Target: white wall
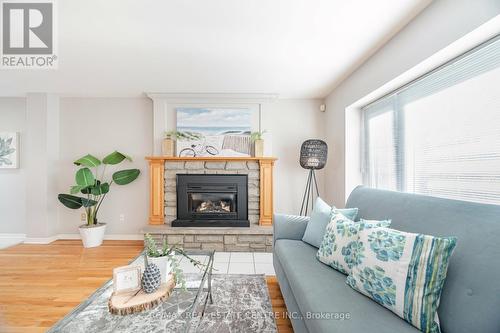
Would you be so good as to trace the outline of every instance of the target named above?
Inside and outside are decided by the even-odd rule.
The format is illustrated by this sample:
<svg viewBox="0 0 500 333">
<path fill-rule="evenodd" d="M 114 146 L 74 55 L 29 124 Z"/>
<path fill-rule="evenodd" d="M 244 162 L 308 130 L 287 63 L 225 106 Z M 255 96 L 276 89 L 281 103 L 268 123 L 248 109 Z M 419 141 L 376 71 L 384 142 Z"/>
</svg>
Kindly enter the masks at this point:
<svg viewBox="0 0 500 333">
<path fill-rule="evenodd" d="M 266 130 L 270 133 L 272 144 L 272 155 L 278 158 L 275 167 L 275 186 L 274 195 L 276 212 L 292 214 L 298 214 L 307 178 L 308 171 L 300 167 L 299 160 L 300 147 L 303 141 L 310 139 L 325 139 L 325 113 L 319 111 L 319 107 L 322 101 L 309 99 L 305 100 L 291 99 L 289 100 L 279 100 L 263 105 L 261 129 Z M 319 185 L 320 195 L 325 193 L 323 171 L 317 172 Z M 333 162 L 329 159 L 327 166 Z"/>
<path fill-rule="evenodd" d="M 327 111 L 325 124 L 327 140 L 330 147 L 330 164 L 327 168 L 325 185 L 328 190 L 326 199 L 338 206 L 342 207 L 346 201 L 345 187 L 345 108 L 419 63 L 500 13 L 500 0 L 437 0 L 430 5 L 385 45 L 336 88 L 326 99 Z"/>
<path fill-rule="evenodd" d="M 26 102 L 24 98 L 2 98 L 0 101 L 0 131 L 11 132 L 20 132 L 20 169 L 0 169 L 0 233 L 8 233 L 13 234 L 17 233 L 22 234 L 26 234 L 26 209 L 25 205 L 27 184 L 25 171 L 23 167 L 25 162 L 23 146 L 24 140 L 26 136 L 25 128 L 26 124 Z"/>
<path fill-rule="evenodd" d="M 25 153 L 25 163 L 23 167 L 26 177 L 27 188 L 26 193 L 26 233 L 28 238 L 34 240 L 53 236 L 57 231 L 57 208 L 59 204 L 57 198 L 58 165 L 59 147 L 59 97 L 50 94 L 38 93 L 29 93 L 26 98 L 26 136 L 22 148 Z"/>
<path fill-rule="evenodd" d="M 147 224 L 149 205 L 149 189 L 147 164 L 144 157 L 152 154 L 152 103 L 150 99 L 144 98 L 62 98 L 60 102 L 60 164 L 59 191 L 68 193 L 70 186 L 74 184 L 74 173 L 78 168 L 72 164 L 75 160 L 89 153 L 101 158 L 115 150 L 120 151 L 133 157 L 133 163 L 123 162 L 116 167 L 120 169 L 137 168 L 141 170 L 141 174 L 136 181 L 123 187 L 114 185 L 100 210 L 100 221 L 108 224 L 107 234 L 138 234 L 141 228 Z M 80 219 L 82 210 L 70 210 L 60 204 L 58 208 L 59 216 L 58 234 L 71 234 L 78 233 L 77 228 L 82 223 Z M 122 213 L 125 217 L 125 221 L 119 221 Z"/>
</svg>

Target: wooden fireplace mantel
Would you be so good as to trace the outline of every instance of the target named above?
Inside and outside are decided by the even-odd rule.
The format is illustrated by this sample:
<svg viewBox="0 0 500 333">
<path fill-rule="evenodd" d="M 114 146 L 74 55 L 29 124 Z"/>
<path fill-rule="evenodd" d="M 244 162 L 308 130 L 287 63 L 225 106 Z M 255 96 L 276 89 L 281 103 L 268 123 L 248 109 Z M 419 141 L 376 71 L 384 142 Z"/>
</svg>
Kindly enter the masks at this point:
<svg viewBox="0 0 500 333">
<path fill-rule="evenodd" d="M 266 226 L 272 225 L 273 221 L 273 170 L 274 162 L 278 159 L 273 157 L 178 157 L 156 156 L 145 157 L 149 162 L 150 196 L 149 225 L 159 225 L 164 224 L 165 212 L 164 214 L 165 204 L 164 200 L 165 186 L 165 182 L 164 175 L 166 162 L 199 161 L 217 161 L 240 162 L 252 161 L 260 163 L 260 215 L 259 224 Z"/>
</svg>

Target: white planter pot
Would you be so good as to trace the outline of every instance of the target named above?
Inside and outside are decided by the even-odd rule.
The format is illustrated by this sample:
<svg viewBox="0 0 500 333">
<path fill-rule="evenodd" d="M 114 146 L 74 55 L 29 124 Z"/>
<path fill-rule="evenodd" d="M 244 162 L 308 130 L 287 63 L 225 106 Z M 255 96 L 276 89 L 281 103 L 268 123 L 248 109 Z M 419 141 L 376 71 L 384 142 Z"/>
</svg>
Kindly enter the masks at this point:
<svg viewBox="0 0 500 333">
<path fill-rule="evenodd" d="M 97 247 L 102 244 L 106 228 L 106 223 L 100 223 L 95 226 L 89 227 L 86 225 L 79 226 L 79 230 L 84 247 L 87 248 Z"/>
<path fill-rule="evenodd" d="M 168 274 L 171 272 L 171 267 L 170 262 L 166 256 L 162 257 L 149 257 L 148 255 L 148 262 L 149 264 L 153 263 L 153 264 L 157 265 L 160 270 L 161 276 L 161 283 L 166 283 Z"/>
</svg>

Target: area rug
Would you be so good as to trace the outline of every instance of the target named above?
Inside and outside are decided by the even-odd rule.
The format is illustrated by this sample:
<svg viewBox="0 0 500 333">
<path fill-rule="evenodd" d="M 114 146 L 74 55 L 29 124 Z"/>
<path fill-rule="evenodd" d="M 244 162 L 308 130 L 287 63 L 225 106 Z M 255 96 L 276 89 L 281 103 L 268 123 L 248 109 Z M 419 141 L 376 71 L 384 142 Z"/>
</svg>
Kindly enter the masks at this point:
<svg viewBox="0 0 500 333">
<path fill-rule="evenodd" d="M 275 333 L 277 330 L 273 314 L 266 282 L 264 275 L 212 275 L 212 294 L 214 303 L 207 305 L 206 311 L 203 317 L 195 316 L 191 322 L 191 331 L 198 332 L 225 333 Z M 196 291 L 176 292 L 164 303 L 151 310 L 142 313 L 124 316 L 113 315 L 109 313 L 107 303 L 112 291 L 112 284 L 108 282 L 74 310 L 54 326 L 49 332 L 85 333 L 102 332 L 139 332 L 143 333 L 164 332 L 173 333 L 183 332 L 187 311 L 193 301 Z M 195 283 L 199 276 L 195 274 L 186 274 L 188 285 Z M 202 294 L 204 300 L 207 294 Z"/>
</svg>

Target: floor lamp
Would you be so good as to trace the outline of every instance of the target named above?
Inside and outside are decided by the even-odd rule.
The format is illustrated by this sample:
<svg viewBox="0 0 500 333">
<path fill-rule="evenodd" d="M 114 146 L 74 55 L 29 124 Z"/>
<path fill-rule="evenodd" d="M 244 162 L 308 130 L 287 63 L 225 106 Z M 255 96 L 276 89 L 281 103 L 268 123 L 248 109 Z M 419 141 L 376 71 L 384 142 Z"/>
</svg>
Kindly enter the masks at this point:
<svg viewBox="0 0 500 333">
<path fill-rule="evenodd" d="M 300 152 L 300 164 L 304 169 L 308 169 L 309 171 L 300 211 L 300 215 L 306 216 L 308 212 L 309 206 L 311 206 L 311 211 L 314 205 L 314 196 L 319 197 L 319 192 L 315 172 L 315 170 L 319 170 L 325 167 L 327 159 L 328 146 L 324 141 L 316 139 L 310 139 L 303 142 Z"/>
</svg>

